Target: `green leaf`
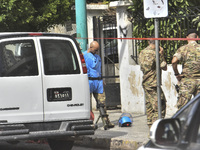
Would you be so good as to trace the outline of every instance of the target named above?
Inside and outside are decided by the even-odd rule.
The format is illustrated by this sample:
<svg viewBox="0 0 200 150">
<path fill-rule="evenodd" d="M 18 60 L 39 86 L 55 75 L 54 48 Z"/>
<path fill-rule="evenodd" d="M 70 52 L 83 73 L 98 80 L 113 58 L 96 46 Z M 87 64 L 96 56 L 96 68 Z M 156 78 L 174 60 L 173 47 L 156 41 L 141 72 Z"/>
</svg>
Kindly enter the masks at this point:
<svg viewBox="0 0 200 150">
<path fill-rule="evenodd" d="M 152 25 L 148 28 L 146 29 L 150 30 L 153 30 L 154 29 L 154 25 Z"/>
</svg>

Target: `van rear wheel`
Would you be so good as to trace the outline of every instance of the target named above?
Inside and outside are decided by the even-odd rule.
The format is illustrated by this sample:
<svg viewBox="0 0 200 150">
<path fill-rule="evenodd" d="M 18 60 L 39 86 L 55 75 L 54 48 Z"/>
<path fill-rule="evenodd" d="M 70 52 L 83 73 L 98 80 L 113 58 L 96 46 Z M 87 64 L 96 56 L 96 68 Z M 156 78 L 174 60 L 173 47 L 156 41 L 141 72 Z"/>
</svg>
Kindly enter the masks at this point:
<svg viewBox="0 0 200 150">
<path fill-rule="evenodd" d="M 48 139 L 48 143 L 51 149 L 52 150 L 71 150 L 73 146 L 74 142 L 74 141 L 65 140 L 57 139 Z"/>
</svg>

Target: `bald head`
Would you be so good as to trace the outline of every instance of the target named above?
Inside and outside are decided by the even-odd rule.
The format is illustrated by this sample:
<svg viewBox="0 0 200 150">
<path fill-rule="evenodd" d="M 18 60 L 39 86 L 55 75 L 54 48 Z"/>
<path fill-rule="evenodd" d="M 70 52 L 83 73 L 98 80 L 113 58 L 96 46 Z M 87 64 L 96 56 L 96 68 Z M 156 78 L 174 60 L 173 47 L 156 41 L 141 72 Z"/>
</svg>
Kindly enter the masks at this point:
<svg viewBox="0 0 200 150">
<path fill-rule="evenodd" d="M 98 52 L 99 46 L 99 45 L 97 41 L 92 41 L 90 44 L 89 52 L 94 53 L 92 54 L 96 54 Z"/>
</svg>

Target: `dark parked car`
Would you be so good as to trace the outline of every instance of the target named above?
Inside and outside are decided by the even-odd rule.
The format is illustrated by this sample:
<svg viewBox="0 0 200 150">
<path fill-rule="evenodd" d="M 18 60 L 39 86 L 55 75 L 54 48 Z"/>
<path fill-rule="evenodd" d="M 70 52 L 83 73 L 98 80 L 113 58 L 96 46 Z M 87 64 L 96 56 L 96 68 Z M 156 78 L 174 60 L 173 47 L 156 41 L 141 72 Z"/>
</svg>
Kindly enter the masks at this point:
<svg viewBox="0 0 200 150">
<path fill-rule="evenodd" d="M 190 101 L 181 109 L 170 119 L 161 119 L 156 121 L 152 126 L 150 132 L 150 141 L 145 145 L 139 148 L 138 150 L 191 150 L 199 150 L 200 148 L 200 93 L 196 96 Z"/>
</svg>

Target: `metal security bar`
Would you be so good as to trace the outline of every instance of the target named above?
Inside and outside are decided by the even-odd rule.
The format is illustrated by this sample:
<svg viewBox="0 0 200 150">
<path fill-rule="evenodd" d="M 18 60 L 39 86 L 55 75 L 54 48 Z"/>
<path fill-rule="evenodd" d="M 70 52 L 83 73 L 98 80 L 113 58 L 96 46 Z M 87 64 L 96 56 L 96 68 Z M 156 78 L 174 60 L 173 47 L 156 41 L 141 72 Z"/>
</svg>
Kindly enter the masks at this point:
<svg viewBox="0 0 200 150">
<path fill-rule="evenodd" d="M 117 33 L 116 16 L 101 16 L 103 17 L 93 18 L 94 22 L 94 37 L 99 38 L 101 38 L 100 40 L 98 39 L 97 40 L 100 44 L 101 42 L 101 47 L 102 51 L 100 51 L 100 55 L 102 59 L 102 66 L 103 66 L 102 70 L 103 74 L 103 78 L 105 78 L 108 80 L 115 80 L 115 78 L 119 78 L 119 76 L 116 72 L 118 69 L 119 71 L 118 64 L 119 60 L 118 59 L 118 48 L 117 39 L 107 39 L 110 38 L 117 38 Z M 110 81 L 113 82 L 115 81 Z M 97 27 L 99 28 L 96 28 Z"/>
<path fill-rule="evenodd" d="M 107 39 L 110 38 L 117 38 L 117 31 L 116 16 L 114 15 L 107 15 L 99 17 L 95 17 L 93 18 L 94 28 L 94 37 L 96 37 L 98 42 L 100 43 L 101 47 L 100 55 L 102 59 L 102 72 L 103 76 L 102 76 L 106 84 L 104 87 L 105 92 L 106 96 L 106 107 L 118 107 L 121 105 L 120 92 L 120 86 L 119 71 L 118 64 L 119 66 L 118 53 L 118 44 L 116 39 Z"/>
<path fill-rule="evenodd" d="M 197 23 L 199 22 L 195 22 L 194 19 L 198 17 L 200 13 L 200 7 L 190 7 L 186 9 L 184 8 L 180 8 L 179 10 L 175 9 L 173 9 L 169 10 L 168 17 L 159 19 L 159 37 L 164 38 L 184 38 L 186 35 L 188 29 L 193 28 L 197 28 Z M 146 38 L 153 35 L 154 33 L 154 21 L 155 20 L 151 19 L 144 18 L 143 12 L 138 12 L 136 16 L 133 17 L 133 37 Z M 160 41 L 160 45 L 164 48 L 165 54 L 165 58 L 168 64 L 170 64 L 172 59 L 173 55 L 180 46 L 187 43 L 187 41 L 174 41 L 168 40 L 166 41 L 162 40 L 164 41 Z M 140 51 L 145 48 L 148 44 L 146 40 L 135 40 L 135 44 L 133 50 L 134 54 L 131 56 L 138 64 L 138 60 L 137 56 Z"/>
</svg>

